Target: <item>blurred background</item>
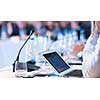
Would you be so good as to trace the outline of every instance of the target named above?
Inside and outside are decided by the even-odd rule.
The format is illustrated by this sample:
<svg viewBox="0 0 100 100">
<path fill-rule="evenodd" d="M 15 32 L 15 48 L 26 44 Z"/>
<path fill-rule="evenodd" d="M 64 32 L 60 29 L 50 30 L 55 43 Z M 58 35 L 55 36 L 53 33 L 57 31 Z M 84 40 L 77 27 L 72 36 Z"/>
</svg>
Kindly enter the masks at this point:
<svg viewBox="0 0 100 100">
<path fill-rule="evenodd" d="M 22 60 L 22 61 L 27 59 L 28 60 L 32 59 L 36 59 L 35 54 L 37 53 L 46 51 L 51 50 L 56 50 L 60 52 L 62 56 L 72 54 L 77 56 L 83 49 L 86 42 L 86 41 L 91 33 L 91 21 L 0 21 L 0 67 L 1 67 L 9 65 L 13 63 L 17 55 L 18 51 L 23 43 L 30 33 L 31 29 L 35 28 L 35 31 L 29 42 L 27 44 L 23 50 L 21 54 L 20 60 Z M 29 56 L 31 53 L 31 57 Z M 30 49 L 31 47 L 31 51 Z"/>
</svg>

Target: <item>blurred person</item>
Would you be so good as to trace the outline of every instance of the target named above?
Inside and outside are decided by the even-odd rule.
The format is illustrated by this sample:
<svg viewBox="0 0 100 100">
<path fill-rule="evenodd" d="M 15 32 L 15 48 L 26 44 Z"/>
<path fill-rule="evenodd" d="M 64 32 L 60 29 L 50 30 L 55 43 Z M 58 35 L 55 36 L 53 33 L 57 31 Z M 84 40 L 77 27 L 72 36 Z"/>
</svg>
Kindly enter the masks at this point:
<svg viewBox="0 0 100 100">
<path fill-rule="evenodd" d="M 72 50 L 72 53 L 75 55 L 79 54 L 78 53 L 83 51 L 85 41 L 86 41 L 84 34 L 84 29 L 81 28 L 79 24 L 79 22 L 73 21 L 71 23 L 71 33 L 70 33 L 72 36 L 72 43 L 74 44 L 70 44 L 73 46 L 71 46 Z"/>
<path fill-rule="evenodd" d="M 24 33 L 28 36 L 30 33 L 30 31 L 35 27 L 33 25 L 28 22 L 26 24 L 25 31 L 26 29 L 26 33 Z"/>
<path fill-rule="evenodd" d="M 20 37 L 22 40 L 26 39 L 27 35 L 26 36 L 26 31 L 25 26 L 26 28 L 26 22 L 24 21 L 20 21 L 16 22 L 18 26 L 19 30 Z"/>
<path fill-rule="evenodd" d="M 72 49 L 74 50 L 74 48 L 72 48 L 74 44 L 75 45 L 75 42 L 77 42 L 78 39 L 77 32 L 76 32 L 76 29 L 78 29 L 79 26 L 78 25 L 75 21 L 75 25 L 74 22 L 63 21 L 59 22 L 59 25 L 60 25 L 60 31 L 61 31 L 61 33 L 63 36 L 61 40 L 62 40 L 60 44 L 62 48 L 66 49 L 66 50 L 63 50 L 69 52 L 69 54 L 73 52 Z M 67 49 L 66 48 L 67 48 Z"/>
<path fill-rule="evenodd" d="M 97 21 L 93 22 L 93 31 L 87 41 L 85 47 L 83 51 L 83 70 L 82 68 L 83 76 L 86 77 L 90 77 L 94 78 L 95 77 L 99 77 L 100 79 L 100 21 Z"/>
<path fill-rule="evenodd" d="M 57 32 L 56 34 L 55 29 L 54 22 L 52 21 L 48 21 L 45 23 L 46 31 L 47 29 L 46 34 L 49 40 L 56 41 L 57 39 Z"/>
<path fill-rule="evenodd" d="M 64 35 L 62 31 L 61 32 L 60 21 L 55 21 L 54 23 L 54 27 L 55 27 L 54 31 L 57 35 L 57 39 L 59 40 L 63 38 Z"/>
<path fill-rule="evenodd" d="M 31 30 L 33 27 L 30 23 L 29 25 L 28 22 L 24 21 L 18 21 L 15 23 L 17 23 L 19 30 L 19 34 L 21 39 L 24 40 L 26 39 L 27 35 L 29 35 Z"/>
<path fill-rule="evenodd" d="M 71 23 L 71 32 L 74 37 L 75 42 L 76 41 L 80 41 L 84 42 L 85 40 L 84 31 L 85 30 L 81 28 L 79 24 L 79 22 L 73 21 Z"/>
<path fill-rule="evenodd" d="M 84 35 L 86 40 L 87 40 L 91 33 L 91 21 L 80 21 L 79 23 L 80 27 L 84 30 Z"/>
<path fill-rule="evenodd" d="M 44 22 L 38 21 L 34 21 L 33 23 L 32 21 L 32 25 L 35 27 L 36 31 L 36 34 L 40 36 L 44 36 L 42 37 L 46 36 L 46 29 L 44 25 Z"/>
<path fill-rule="evenodd" d="M 9 38 L 14 37 L 15 37 L 14 40 L 15 38 L 19 40 L 20 36 L 19 31 L 19 29 L 17 25 L 14 21 L 9 21 L 7 24 L 7 28 L 8 36 Z"/>
<path fill-rule="evenodd" d="M 69 29 L 70 25 L 69 27 L 69 22 L 65 21 L 61 21 L 60 23 L 59 21 L 60 29 L 61 33 L 64 35 L 68 34 L 68 32 L 70 28 Z"/>
<path fill-rule="evenodd" d="M 0 40 L 6 40 L 8 38 L 7 29 L 7 21 L 1 21 L 0 24 Z"/>
<path fill-rule="evenodd" d="M 81 42 L 75 43 L 77 44 L 73 46 L 73 53 L 76 54 L 81 53 L 83 51 L 84 47 L 84 45 L 89 36 L 91 32 L 91 22 L 89 21 L 82 21 L 78 22 L 80 28 L 79 29 L 78 31 L 77 29 L 78 35 L 78 40 Z M 83 37 L 80 36 L 81 34 L 82 36 Z"/>
</svg>

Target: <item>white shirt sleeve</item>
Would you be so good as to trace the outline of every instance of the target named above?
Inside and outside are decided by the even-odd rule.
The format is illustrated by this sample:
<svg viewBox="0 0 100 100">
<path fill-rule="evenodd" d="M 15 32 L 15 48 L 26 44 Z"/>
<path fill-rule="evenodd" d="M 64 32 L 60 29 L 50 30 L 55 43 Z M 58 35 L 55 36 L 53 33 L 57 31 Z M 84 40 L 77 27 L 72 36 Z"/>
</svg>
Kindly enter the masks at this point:
<svg viewBox="0 0 100 100">
<path fill-rule="evenodd" d="M 91 35 L 87 41 L 87 42 L 84 49 L 83 54 L 83 70 L 82 70 L 84 78 L 85 77 L 100 77 L 100 37 L 98 34 L 94 36 Z"/>
</svg>

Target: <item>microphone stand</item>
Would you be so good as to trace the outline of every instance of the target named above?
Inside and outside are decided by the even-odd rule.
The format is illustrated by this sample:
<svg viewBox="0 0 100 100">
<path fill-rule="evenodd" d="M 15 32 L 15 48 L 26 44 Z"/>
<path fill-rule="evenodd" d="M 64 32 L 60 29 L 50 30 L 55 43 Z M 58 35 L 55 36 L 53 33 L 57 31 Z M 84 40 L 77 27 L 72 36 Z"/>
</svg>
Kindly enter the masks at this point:
<svg viewBox="0 0 100 100">
<path fill-rule="evenodd" d="M 24 43 L 20 49 L 18 53 L 18 55 L 16 59 L 12 65 L 13 65 L 13 73 L 15 70 L 15 65 L 16 61 L 19 61 L 20 54 L 23 48 L 32 35 L 34 33 L 34 29 L 32 29 L 29 36 Z M 34 70 L 38 68 L 39 67 L 32 69 L 34 63 L 35 65 L 35 62 L 33 63 L 30 61 L 28 61 L 27 64 L 28 64 L 28 68 L 31 68 L 29 69 Z M 36 67 L 37 66 L 35 66 L 35 67 Z"/>
</svg>

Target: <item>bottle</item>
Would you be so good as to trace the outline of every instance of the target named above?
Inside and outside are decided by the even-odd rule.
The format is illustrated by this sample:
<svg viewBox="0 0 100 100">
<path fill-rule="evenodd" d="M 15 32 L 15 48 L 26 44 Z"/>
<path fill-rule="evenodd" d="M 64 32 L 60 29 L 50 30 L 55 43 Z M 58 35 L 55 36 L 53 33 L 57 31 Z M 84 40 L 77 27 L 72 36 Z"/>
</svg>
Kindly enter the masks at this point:
<svg viewBox="0 0 100 100">
<path fill-rule="evenodd" d="M 47 43 L 46 45 L 47 41 L 45 40 L 48 40 L 44 37 L 35 35 L 34 33 L 29 40 L 28 44 L 27 42 L 26 55 L 26 61 L 31 61 L 29 60 L 33 61 L 32 60 L 36 62 L 36 63 L 38 66 L 40 62 L 41 63 L 43 59 L 42 54 L 41 56 L 42 52 L 46 51 L 47 47 L 46 49 Z"/>
<path fill-rule="evenodd" d="M 4 40 L 8 39 L 7 38 L 7 35 L 6 28 L 4 27 L 2 27 L 1 35 L 1 39 Z"/>
<path fill-rule="evenodd" d="M 26 61 L 35 60 L 34 52 L 35 54 L 34 45 L 34 33 L 30 38 L 28 42 L 27 41 L 26 52 Z"/>
</svg>

